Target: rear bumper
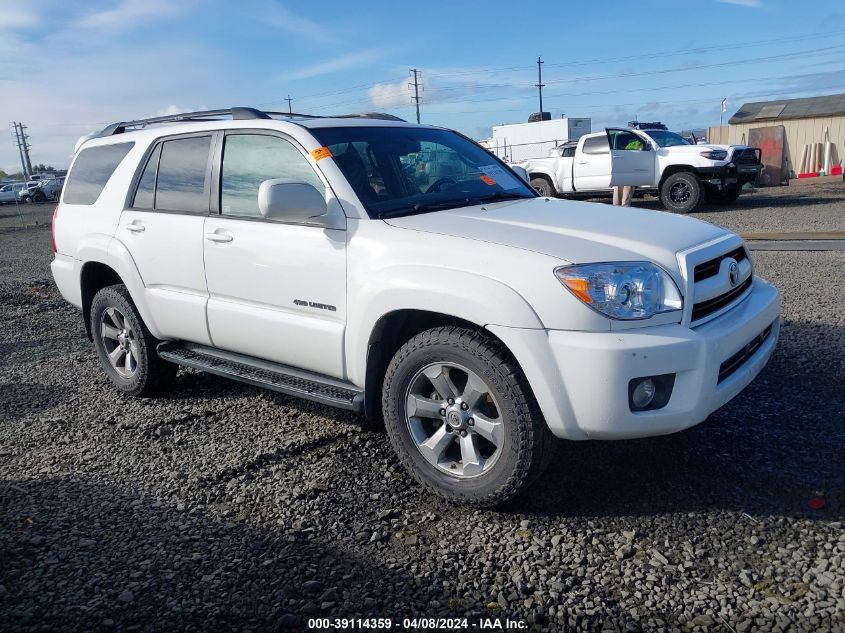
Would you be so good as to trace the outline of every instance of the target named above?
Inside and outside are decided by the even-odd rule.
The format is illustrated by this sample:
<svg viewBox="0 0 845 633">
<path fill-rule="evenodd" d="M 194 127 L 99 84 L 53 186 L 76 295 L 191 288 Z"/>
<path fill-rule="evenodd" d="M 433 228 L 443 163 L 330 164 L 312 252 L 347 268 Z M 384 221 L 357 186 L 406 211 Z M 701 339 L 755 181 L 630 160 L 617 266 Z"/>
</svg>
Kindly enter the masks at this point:
<svg viewBox="0 0 845 633">
<path fill-rule="evenodd" d="M 775 287 L 757 278 L 750 294 L 738 305 L 719 317 L 695 329 L 676 324 L 613 332 L 584 332 L 548 331 L 544 333 L 550 357 L 523 359 L 515 352 L 525 371 L 548 425 L 555 435 L 569 439 L 626 439 L 673 433 L 698 424 L 734 397 L 754 379 L 767 363 L 776 345 L 779 333 L 780 297 Z M 674 387 L 668 403 L 661 409 L 632 413 L 628 399 L 628 386 L 631 379 L 675 373 Z M 719 380 L 720 367 L 771 326 L 768 337 L 724 379 Z M 532 354 L 541 355 L 543 350 L 535 344 Z"/>
<path fill-rule="evenodd" d="M 57 253 L 51 263 L 51 270 L 57 287 L 63 298 L 78 308 L 82 308 L 81 287 L 80 281 L 81 263 L 79 260 Z"/>
</svg>

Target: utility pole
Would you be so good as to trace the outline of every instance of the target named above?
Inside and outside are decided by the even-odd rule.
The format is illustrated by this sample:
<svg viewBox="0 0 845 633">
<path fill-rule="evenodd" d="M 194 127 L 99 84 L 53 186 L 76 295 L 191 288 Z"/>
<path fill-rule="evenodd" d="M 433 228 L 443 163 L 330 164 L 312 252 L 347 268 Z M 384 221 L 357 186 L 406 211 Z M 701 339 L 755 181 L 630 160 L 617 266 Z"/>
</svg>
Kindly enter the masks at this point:
<svg viewBox="0 0 845 633">
<path fill-rule="evenodd" d="M 26 179 L 29 179 L 32 171 L 29 155 L 29 151 L 30 147 L 27 141 L 28 137 L 24 131 L 27 128 L 21 123 L 13 122 L 14 131 L 17 145 L 19 151 L 23 173 Z"/>
<path fill-rule="evenodd" d="M 292 113 L 292 99 L 289 94 L 285 100 L 288 102 L 289 109 L 289 113 L 293 114 Z"/>
<path fill-rule="evenodd" d="M 720 110 L 720 128 L 722 127 L 723 121 L 723 116 L 727 109 L 727 97 L 726 97 L 721 101 Z"/>
<path fill-rule="evenodd" d="M 410 69 L 410 73 L 413 73 L 414 82 L 407 85 L 414 88 L 414 96 L 412 97 L 416 105 L 416 120 L 419 125 L 420 121 L 420 110 L 419 106 L 420 102 L 419 91 L 420 84 L 418 79 L 422 72 L 414 68 L 415 69 Z"/>
<path fill-rule="evenodd" d="M 544 63 L 539 55 L 537 60 L 538 70 L 538 83 L 534 85 L 538 88 L 539 94 L 539 108 L 541 119 L 542 121 L 543 103 L 542 92 L 542 88 L 546 85 L 542 83 L 542 64 Z"/>
</svg>

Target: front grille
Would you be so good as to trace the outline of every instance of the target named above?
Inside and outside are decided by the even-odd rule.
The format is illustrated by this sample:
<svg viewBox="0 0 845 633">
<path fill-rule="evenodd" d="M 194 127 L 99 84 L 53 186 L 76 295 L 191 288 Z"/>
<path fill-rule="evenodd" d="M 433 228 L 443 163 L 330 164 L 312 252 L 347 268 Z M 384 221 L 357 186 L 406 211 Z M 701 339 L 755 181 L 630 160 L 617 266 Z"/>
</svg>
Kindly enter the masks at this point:
<svg viewBox="0 0 845 633">
<path fill-rule="evenodd" d="M 753 148 L 746 148 L 742 149 L 738 149 L 733 152 L 731 159 L 733 163 L 738 165 L 743 164 L 748 164 L 755 165 L 759 163 L 757 151 Z"/>
<path fill-rule="evenodd" d="M 693 304 L 691 320 L 694 322 L 707 316 L 721 309 L 729 304 L 745 292 L 752 285 L 752 276 L 749 276 L 744 282 L 731 290 L 721 295 L 705 301 Z"/>
<path fill-rule="evenodd" d="M 747 251 L 741 246 L 734 250 L 702 263 L 695 266 L 694 271 L 694 280 L 696 283 L 713 276 L 717 274 L 720 268 L 721 262 L 725 259 L 730 257 L 734 259 L 738 262 L 747 258 Z"/>
<path fill-rule="evenodd" d="M 740 350 L 722 363 L 719 368 L 718 383 L 720 383 L 737 371 L 749 358 L 753 356 L 766 340 L 770 336 L 773 326 L 770 325 L 748 343 Z"/>
</svg>

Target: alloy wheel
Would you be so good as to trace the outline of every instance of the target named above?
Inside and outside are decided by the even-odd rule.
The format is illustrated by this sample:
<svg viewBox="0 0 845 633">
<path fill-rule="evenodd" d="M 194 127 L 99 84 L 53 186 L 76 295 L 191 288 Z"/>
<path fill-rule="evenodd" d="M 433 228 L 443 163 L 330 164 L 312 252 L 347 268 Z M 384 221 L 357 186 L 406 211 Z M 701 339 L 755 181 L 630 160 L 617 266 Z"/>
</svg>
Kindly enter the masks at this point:
<svg viewBox="0 0 845 633">
<path fill-rule="evenodd" d="M 405 419 L 415 446 L 426 460 L 442 472 L 459 479 L 476 477 L 485 473 L 495 464 L 501 454 L 504 437 L 504 423 L 499 405 L 489 386 L 479 375 L 464 366 L 452 362 L 431 364 L 418 371 L 411 381 L 406 396 Z"/>
<path fill-rule="evenodd" d="M 138 369 L 139 349 L 135 332 L 123 313 L 115 307 L 109 307 L 103 313 L 101 320 L 101 330 L 100 334 L 104 349 L 111 365 L 118 375 L 125 379 L 130 379 Z"/>
</svg>

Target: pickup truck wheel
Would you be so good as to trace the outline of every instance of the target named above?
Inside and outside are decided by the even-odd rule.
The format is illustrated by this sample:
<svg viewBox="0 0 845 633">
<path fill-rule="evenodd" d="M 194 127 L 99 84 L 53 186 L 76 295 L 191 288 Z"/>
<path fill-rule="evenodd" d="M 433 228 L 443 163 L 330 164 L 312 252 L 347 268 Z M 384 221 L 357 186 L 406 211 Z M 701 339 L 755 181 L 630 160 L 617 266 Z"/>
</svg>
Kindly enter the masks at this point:
<svg viewBox="0 0 845 633">
<path fill-rule="evenodd" d="M 95 347 L 102 367 L 111 381 L 119 390 L 128 395 L 147 396 L 161 392 L 171 383 L 177 372 L 177 366 L 162 359 L 157 354 L 156 347 L 159 342 L 148 330 L 124 285 L 113 285 L 102 289 L 94 296 L 90 312 L 91 328 Z"/>
<path fill-rule="evenodd" d="M 483 333 L 459 327 L 441 327 L 422 332 L 405 343 L 394 356 L 386 372 L 383 394 L 385 424 L 391 443 L 404 465 L 423 486 L 443 497 L 478 506 L 488 506 L 500 503 L 518 494 L 542 472 L 553 449 L 553 437 L 533 401 L 524 375 L 501 345 Z"/>
<path fill-rule="evenodd" d="M 702 193 L 702 184 L 696 175 L 690 172 L 679 172 L 669 176 L 662 185 L 660 195 L 662 204 L 667 210 L 678 213 L 688 213 L 694 210 L 701 203 Z"/>
<path fill-rule="evenodd" d="M 732 185 L 719 190 L 714 187 L 705 191 L 705 198 L 708 203 L 718 205 L 724 205 L 734 203 L 739 197 L 742 190 L 740 186 Z"/>
<path fill-rule="evenodd" d="M 43 203 L 47 201 L 47 199 L 46 195 L 42 192 L 36 192 L 33 196 L 33 202 L 38 203 Z"/>
<path fill-rule="evenodd" d="M 531 186 L 541 195 L 545 197 L 553 197 L 556 195 L 556 191 L 551 181 L 547 178 L 543 176 L 533 176 L 530 181 Z"/>
</svg>

